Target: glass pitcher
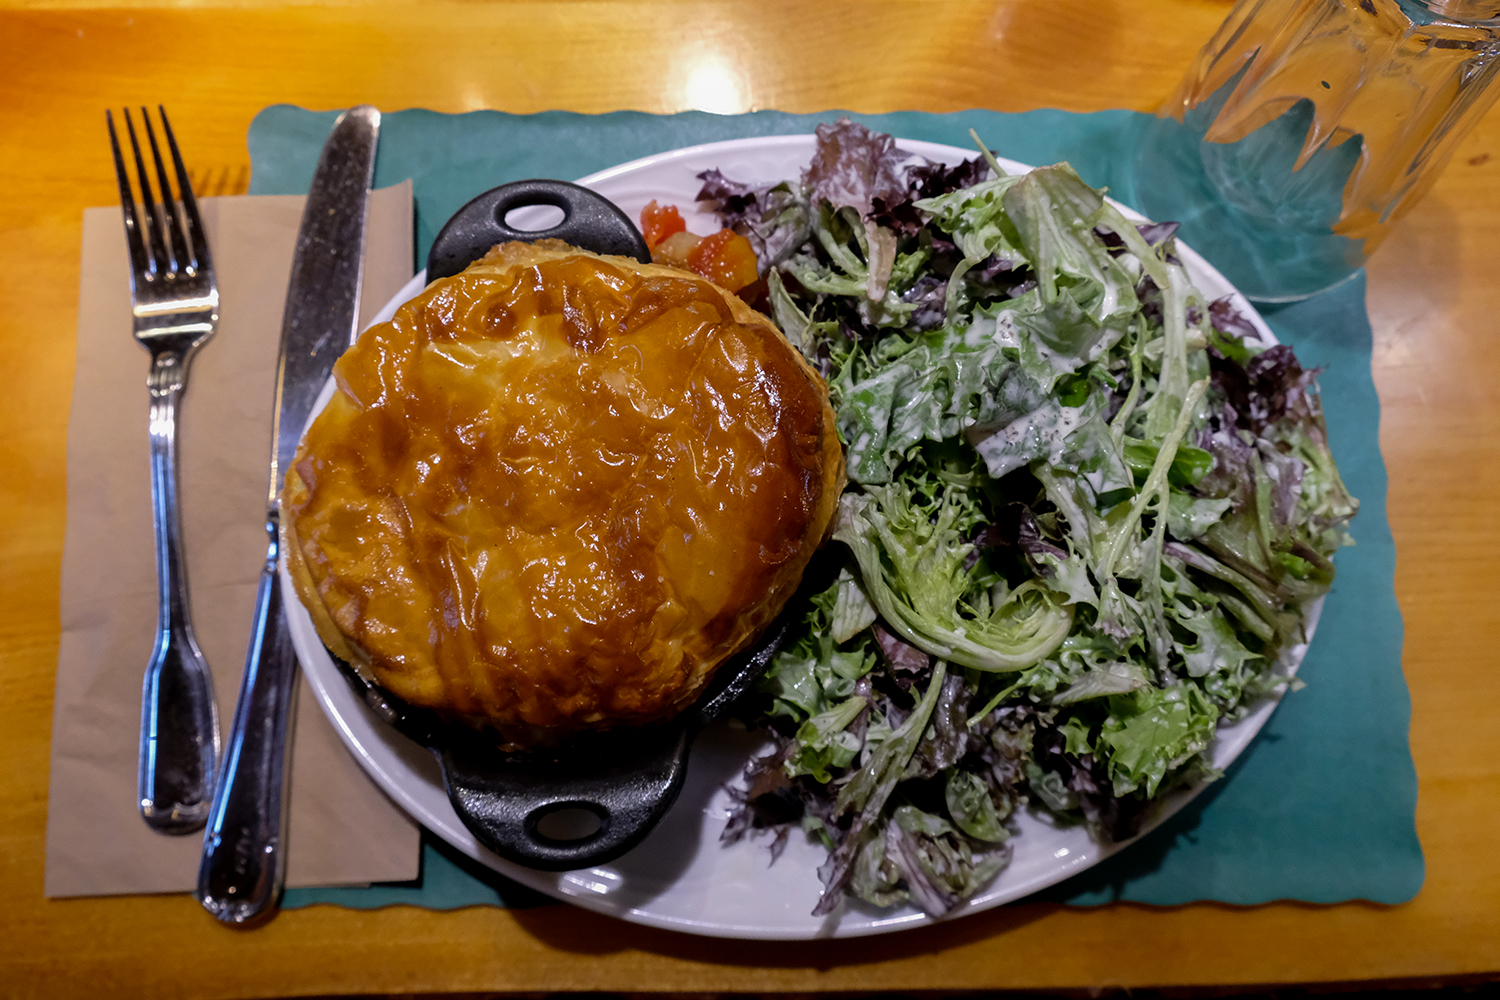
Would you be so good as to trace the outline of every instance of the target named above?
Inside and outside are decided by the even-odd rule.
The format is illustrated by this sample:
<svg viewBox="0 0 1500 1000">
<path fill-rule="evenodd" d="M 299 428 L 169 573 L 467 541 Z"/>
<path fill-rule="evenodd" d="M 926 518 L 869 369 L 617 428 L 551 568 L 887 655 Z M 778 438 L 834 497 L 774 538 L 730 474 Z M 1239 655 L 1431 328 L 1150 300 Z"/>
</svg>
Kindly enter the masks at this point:
<svg viewBox="0 0 1500 1000">
<path fill-rule="evenodd" d="M 1307 297 L 1349 278 L 1388 234 L 1393 224 L 1429 189 L 1459 141 L 1500 94 L 1492 84 L 1500 68 L 1500 0 L 1240 0 L 1146 131 L 1136 165 L 1137 207 L 1153 218 L 1180 221 L 1183 235 L 1250 298 L 1271 303 Z"/>
</svg>

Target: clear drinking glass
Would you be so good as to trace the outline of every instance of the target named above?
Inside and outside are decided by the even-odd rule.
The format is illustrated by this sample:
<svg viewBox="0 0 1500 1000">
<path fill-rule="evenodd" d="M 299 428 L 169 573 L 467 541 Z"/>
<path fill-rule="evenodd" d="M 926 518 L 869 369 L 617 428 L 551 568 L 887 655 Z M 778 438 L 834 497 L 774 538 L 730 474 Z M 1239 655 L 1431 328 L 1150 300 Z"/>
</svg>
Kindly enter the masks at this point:
<svg viewBox="0 0 1500 1000">
<path fill-rule="evenodd" d="M 1183 235 L 1250 298 L 1270 302 L 1301 299 L 1339 283 L 1360 268 L 1402 214 L 1426 193 L 1459 141 L 1500 94 L 1492 84 L 1500 70 L 1500 0 L 1240 0 L 1147 130 L 1137 162 L 1137 207 L 1153 218 L 1180 221 Z"/>
</svg>

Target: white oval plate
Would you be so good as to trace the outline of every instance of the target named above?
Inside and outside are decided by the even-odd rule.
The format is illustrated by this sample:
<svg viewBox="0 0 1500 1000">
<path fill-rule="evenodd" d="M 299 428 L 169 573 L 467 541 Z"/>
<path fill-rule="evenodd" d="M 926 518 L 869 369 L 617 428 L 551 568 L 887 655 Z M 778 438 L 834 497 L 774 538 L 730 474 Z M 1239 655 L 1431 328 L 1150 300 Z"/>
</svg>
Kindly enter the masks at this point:
<svg viewBox="0 0 1500 1000">
<path fill-rule="evenodd" d="M 435 761 L 429 753 L 379 721 L 352 690 L 320 642 L 305 609 L 296 601 L 286 602 L 297 653 L 320 704 L 348 748 L 380 787 L 424 826 L 462 852 L 514 880 L 559 899 L 640 924 L 712 936 L 751 939 L 806 939 L 868 935 L 923 925 L 935 920 L 911 906 L 881 911 L 849 899 L 825 919 L 810 915 L 822 892 L 816 871 L 827 855 L 822 847 L 794 831 L 779 859 L 772 865 L 766 839 L 721 846 L 718 840 L 733 804 L 724 786 L 739 783 L 747 759 L 770 748 L 768 739 L 728 723 L 709 728 L 695 742 L 685 787 L 670 813 L 640 846 L 608 866 L 565 873 L 540 872 L 509 863 L 480 845 L 451 808 Z M 715 167 L 741 183 L 765 183 L 797 178 L 814 153 L 814 137 L 804 135 L 734 140 L 681 149 L 637 160 L 583 178 L 578 182 L 609 198 L 635 219 L 650 200 L 679 205 L 690 230 L 705 234 L 718 228 L 716 218 L 695 208 L 699 172 Z M 1011 864 L 988 888 L 943 920 L 1019 899 L 1088 868 L 1134 842 L 1100 846 L 1081 827 L 1057 828 L 1034 813 L 1022 812 Z M 1181 242 L 1177 250 L 1195 284 L 1210 300 L 1229 294 L 1269 344 L 1276 340 L 1262 319 L 1217 271 Z M 1213 750 L 1214 765 L 1223 770 L 1244 750 L 1272 713 L 1277 701 L 1268 699 L 1237 724 L 1220 729 Z M 900 147 L 934 161 L 955 164 L 975 154 L 959 148 L 905 140 Z M 371 323 L 388 322 L 398 306 L 426 287 L 424 270 L 402 290 Z M 1200 789 L 1194 788 L 1169 798 L 1143 835 L 1184 806 Z M 1294 648 L 1285 667 L 1294 672 L 1306 646 Z M 1024 164 L 1000 160 L 1008 172 L 1026 171 Z M 1311 609 L 1310 635 L 1322 602 Z M 294 594 L 283 563 L 283 587 Z M 316 409 L 332 395 L 331 381 Z M 1119 205 L 1132 220 L 1144 217 Z"/>
</svg>

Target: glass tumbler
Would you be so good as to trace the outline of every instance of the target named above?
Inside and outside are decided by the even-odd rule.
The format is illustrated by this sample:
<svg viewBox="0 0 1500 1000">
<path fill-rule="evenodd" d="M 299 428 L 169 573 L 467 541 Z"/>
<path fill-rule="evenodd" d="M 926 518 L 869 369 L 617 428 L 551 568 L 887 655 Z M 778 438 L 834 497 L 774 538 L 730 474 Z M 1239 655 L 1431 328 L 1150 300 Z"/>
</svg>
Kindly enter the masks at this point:
<svg viewBox="0 0 1500 1000">
<path fill-rule="evenodd" d="M 1250 298 L 1267 302 L 1299 300 L 1335 285 L 1359 269 L 1401 216 L 1429 189 L 1459 141 L 1500 94 L 1493 83 L 1500 68 L 1500 0 L 1239 0 L 1144 135 L 1136 165 L 1136 205 L 1151 218 L 1181 221 L 1183 235 Z"/>
</svg>

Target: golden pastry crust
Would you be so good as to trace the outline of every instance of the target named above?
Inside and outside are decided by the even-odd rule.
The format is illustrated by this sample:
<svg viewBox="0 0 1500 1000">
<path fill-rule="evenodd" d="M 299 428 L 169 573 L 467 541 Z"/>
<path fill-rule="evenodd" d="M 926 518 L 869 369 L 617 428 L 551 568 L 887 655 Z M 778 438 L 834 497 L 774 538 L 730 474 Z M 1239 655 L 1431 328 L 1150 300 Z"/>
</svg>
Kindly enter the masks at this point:
<svg viewBox="0 0 1500 1000">
<path fill-rule="evenodd" d="M 747 644 L 779 613 L 831 526 L 845 472 L 826 385 L 767 319 L 707 281 L 676 269 L 591 254 L 551 240 L 498 246 L 460 275 L 434 282 L 385 324 L 367 330 L 334 367 L 337 392 L 306 433 L 281 495 L 282 521 L 292 578 L 326 645 L 406 701 L 489 723 L 516 746 L 547 742 L 578 730 L 659 721 L 693 702 L 720 663 Z"/>
</svg>

